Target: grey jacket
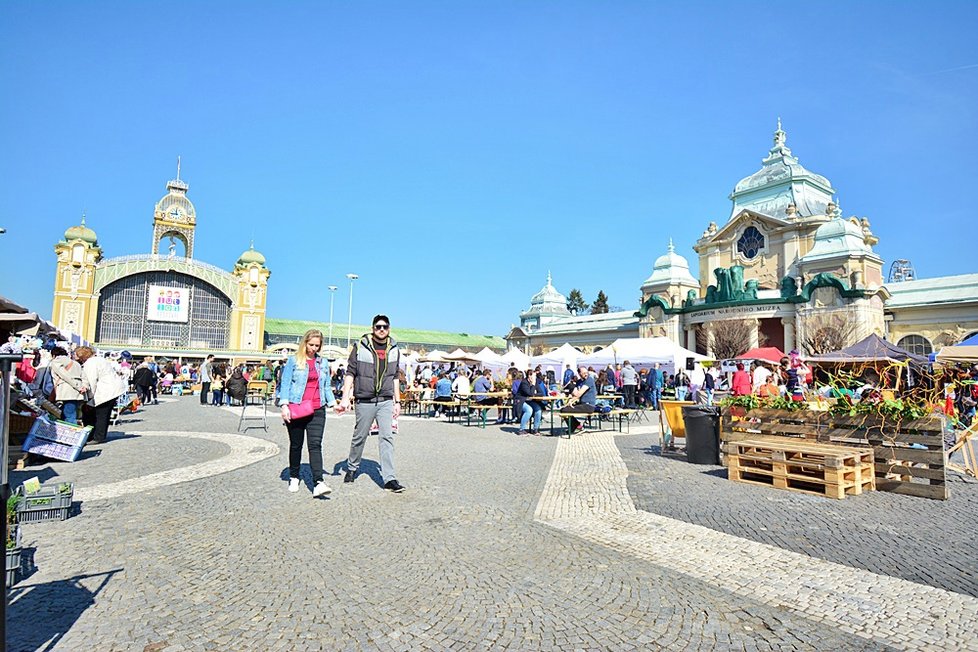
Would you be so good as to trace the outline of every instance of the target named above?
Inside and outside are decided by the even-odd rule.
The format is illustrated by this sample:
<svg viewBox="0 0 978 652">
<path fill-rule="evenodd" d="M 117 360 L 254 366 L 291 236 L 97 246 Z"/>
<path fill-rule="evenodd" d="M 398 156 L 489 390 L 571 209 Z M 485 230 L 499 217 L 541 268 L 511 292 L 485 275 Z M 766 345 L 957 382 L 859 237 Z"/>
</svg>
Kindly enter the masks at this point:
<svg viewBox="0 0 978 652">
<path fill-rule="evenodd" d="M 354 378 L 353 393 L 356 400 L 393 399 L 394 395 L 394 384 L 398 376 L 398 369 L 400 354 L 398 345 L 392 338 L 388 338 L 386 360 L 378 366 L 378 360 L 374 349 L 371 334 L 365 334 L 354 346 L 349 358 L 346 375 Z"/>
</svg>

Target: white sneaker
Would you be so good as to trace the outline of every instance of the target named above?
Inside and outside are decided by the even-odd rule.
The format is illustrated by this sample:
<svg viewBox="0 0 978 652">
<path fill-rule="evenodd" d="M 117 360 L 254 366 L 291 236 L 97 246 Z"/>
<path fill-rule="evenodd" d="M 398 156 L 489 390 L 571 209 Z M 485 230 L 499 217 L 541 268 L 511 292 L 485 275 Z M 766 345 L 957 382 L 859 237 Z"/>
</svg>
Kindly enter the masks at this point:
<svg viewBox="0 0 978 652">
<path fill-rule="evenodd" d="M 324 481 L 320 481 L 315 485 L 313 492 L 313 497 L 318 497 L 323 495 L 330 494 L 332 491 L 331 487 Z"/>
<path fill-rule="evenodd" d="M 298 492 L 300 485 L 300 480 L 296 478 L 290 478 L 288 490 L 293 493 Z"/>
</svg>

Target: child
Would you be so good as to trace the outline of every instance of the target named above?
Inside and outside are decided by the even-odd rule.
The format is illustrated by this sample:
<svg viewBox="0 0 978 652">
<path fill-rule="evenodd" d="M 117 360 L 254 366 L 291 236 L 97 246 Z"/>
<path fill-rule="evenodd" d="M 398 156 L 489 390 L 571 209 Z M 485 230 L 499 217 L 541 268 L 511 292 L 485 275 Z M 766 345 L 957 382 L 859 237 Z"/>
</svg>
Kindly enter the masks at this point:
<svg viewBox="0 0 978 652">
<path fill-rule="evenodd" d="M 217 406 L 221 406 L 223 403 L 223 386 L 222 377 L 219 375 L 213 375 L 211 386 L 212 392 L 212 405 Z"/>
</svg>

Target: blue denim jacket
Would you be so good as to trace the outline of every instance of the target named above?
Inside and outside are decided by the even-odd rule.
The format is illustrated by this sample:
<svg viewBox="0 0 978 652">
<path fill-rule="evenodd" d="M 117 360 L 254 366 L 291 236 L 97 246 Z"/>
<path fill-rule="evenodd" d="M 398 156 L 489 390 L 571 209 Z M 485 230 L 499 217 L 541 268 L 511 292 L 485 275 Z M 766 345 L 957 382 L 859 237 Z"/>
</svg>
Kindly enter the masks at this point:
<svg viewBox="0 0 978 652">
<path fill-rule="evenodd" d="M 296 367 L 295 356 L 290 356 L 283 368 L 277 392 L 278 403 L 282 404 L 286 402 L 296 404 L 301 403 L 308 378 L 308 366 Z M 336 401 L 331 386 L 331 378 L 328 359 L 317 356 L 316 361 L 317 370 L 319 374 L 318 383 L 322 405 L 333 407 Z"/>
</svg>

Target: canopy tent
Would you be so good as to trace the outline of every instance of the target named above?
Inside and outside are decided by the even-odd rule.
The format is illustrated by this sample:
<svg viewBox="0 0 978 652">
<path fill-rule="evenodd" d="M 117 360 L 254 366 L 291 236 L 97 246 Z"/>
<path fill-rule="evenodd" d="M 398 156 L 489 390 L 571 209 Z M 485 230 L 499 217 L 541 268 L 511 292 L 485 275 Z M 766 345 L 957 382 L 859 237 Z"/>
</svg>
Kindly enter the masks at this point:
<svg viewBox="0 0 978 652">
<path fill-rule="evenodd" d="M 408 370 L 417 365 L 420 356 L 421 355 L 415 352 L 409 353 L 401 353 L 399 361 L 399 367 Z"/>
<path fill-rule="evenodd" d="M 522 370 L 529 368 L 530 364 L 530 357 L 518 348 L 511 348 L 500 356 L 503 362 L 507 368 L 512 367 Z"/>
<path fill-rule="evenodd" d="M 564 343 L 563 345 L 547 353 L 540 355 L 531 357 L 529 363 L 531 367 L 539 365 L 543 367 L 556 367 L 561 370 L 565 365 L 569 365 L 574 369 L 577 359 L 583 355 L 580 351 L 568 343 Z"/>
<path fill-rule="evenodd" d="M 776 347 L 763 347 L 759 348 L 754 348 L 735 358 L 738 360 L 760 360 L 775 363 L 779 363 L 786 356 L 781 350 Z"/>
<path fill-rule="evenodd" d="M 636 366 L 648 367 L 657 363 L 663 366 L 666 372 L 673 372 L 678 368 L 683 368 L 689 358 L 701 363 L 710 358 L 687 349 L 677 344 L 667 337 L 655 337 L 653 338 L 622 338 L 598 352 L 578 358 L 577 365 L 601 367 L 611 364 L 619 364 L 627 360 Z"/>
<path fill-rule="evenodd" d="M 445 356 L 445 361 L 469 363 L 478 363 L 479 361 L 475 354 L 469 353 L 459 348 Z"/>
<path fill-rule="evenodd" d="M 419 358 L 418 362 L 442 362 L 446 361 L 447 352 L 435 349 L 431 351 Z"/>
<path fill-rule="evenodd" d="M 508 363 L 498 354 L 486 347 L 485 347 L 474 356 L 483 368 L 487 368 L 495 372 L 508 368 Z"/>
<path fill-rule="evenodd" d="M 919 364 L 927 364 L 928 360 L 926 356 L 917 355 L 903 349 L 881 338 L 875 334 L 871 334 L 859 342 L 838 351 L 812 356 L 806 359 L 816 362 L 848 363 L 869 362 L 911 362 Z"/>
<path fill-rule="evenodd" d="M 8 330 L 21 335 L 36 336 L 42 336 L 53 335 L 60 340 L 65 340 L 65 339 L 54 324 L 42 318 L 34 312 L 28 312 L 24 313 L 0 313 L 0 324 L 2 324 L 4 330 Z"/>
<path fill-rule="evenodd" d="M 978 333 L 954 346 L 943 347 L 936 355 L 936 361 L 942 363 L 948 363 L 952 362 L 963 363 L 978 363 Z"/>
</svg>

